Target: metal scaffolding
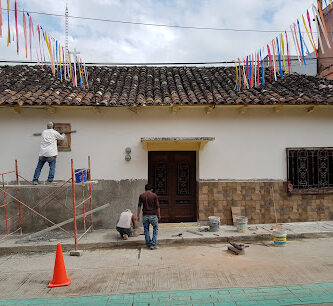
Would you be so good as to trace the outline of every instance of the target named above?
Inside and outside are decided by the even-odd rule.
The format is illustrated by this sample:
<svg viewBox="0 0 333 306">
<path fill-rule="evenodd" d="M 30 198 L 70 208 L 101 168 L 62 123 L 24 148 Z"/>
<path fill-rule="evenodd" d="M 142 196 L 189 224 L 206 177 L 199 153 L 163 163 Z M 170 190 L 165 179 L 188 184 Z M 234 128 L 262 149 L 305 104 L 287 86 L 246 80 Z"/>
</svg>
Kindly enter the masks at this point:
<svg viewBox="0 0 333 306">
<path fill-rule="evenodd" d="M 36 215 L 44 220 L 52 226 L 31 235 L 38 235 L 54 229 L 58 229 L 66 233 L 74 238 L 75 251 L 78 249 L 78 243 L 82 237 L 90 231 L 93 231 L 93 213 L 100 209 L 93 209 L 93 198 L 92 185 L 98 182 L 91 180 L 91 160 L 89 155 L 88 160 L 88 167 L 75 172 L 73 159 L 71 159 L 71 176 L 68 180 L 50 185 L 33 185 L 33 182 L 29 181 L 19 174 L 17 160 L 15 160 L 15 170 L 2 173 L 0 173 L 1 183 L 0 188 L 3 194 L 3 203 L 0 207 L 0 217 L 4 222 L 4 229 L 0 229 L 0 241 L 18 232 L 23 235 L 24 221 L 28 216 Z M 36 210 L 46 206 L 54 201 L 58 203 L 73 214 L 73 218 L 57 224 Z M 21 188 L 38 188 L 40 192 L 44 195 L 38 202 L 31 205 L 24 203 L 21 199 Z M 69 207 L 64 203 L 58 199 L 59 195 L 71 187 L 72 196 L 72 207 Z M 83 233 L 78 237 L 77 219 L 83 218 Z M 15 175 L 16 180 L 16 184 L 6 184 L 6 178 L 10 175 Z M 71 222 L 73 222 L 73 233 L 63 228 L 62 226 Z M 82 190 L 82 200 L 77 204 L 78 200 L 76 196 L 79 186 Z M 11 216 L 9 216 L 9 207 L 15 204 L 17 205 L 16 213 L 12 213 L 16 210 L 11 209 Z M 83 214 L 77 216 L 77 210 L 82 205 Z M 81 182 L 77 183 L 75 178 L 81 178 Z M 26 212 L 22 214 L 22 208 L 26 209 Z M 51 193 L 49 188 L 45 190 L 45 187 L 51 187 Z"/>
</svg>

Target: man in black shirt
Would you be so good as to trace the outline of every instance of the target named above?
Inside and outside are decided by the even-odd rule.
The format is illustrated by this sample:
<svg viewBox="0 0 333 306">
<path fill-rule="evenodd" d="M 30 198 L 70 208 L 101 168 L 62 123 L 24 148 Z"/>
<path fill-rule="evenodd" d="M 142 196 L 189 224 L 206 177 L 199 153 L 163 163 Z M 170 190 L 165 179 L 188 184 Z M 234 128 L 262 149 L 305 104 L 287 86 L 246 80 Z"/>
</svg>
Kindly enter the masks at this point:
<svg viewBox="0 0 333 306">
<path fill-rule="evenodd" d="M 142 218 L 144 230 L 146 246 L 152 250 L 156 249 L 158 229 L 158 220 L 160 220 L 160 208 L 158 198 L 156 194 L 152 192 L 153 188 L 150 184 L 145 184 L 145 192 L 140 195 L 139 200 L 137 212 L 137 221 L 140 222 L 140 218 L 141 206 L 142 208 L 143 216 Z M 150 236 L 149 229 L 150 223 L 153 227 L 153 236 L 151 239 Z"/>
</svg>

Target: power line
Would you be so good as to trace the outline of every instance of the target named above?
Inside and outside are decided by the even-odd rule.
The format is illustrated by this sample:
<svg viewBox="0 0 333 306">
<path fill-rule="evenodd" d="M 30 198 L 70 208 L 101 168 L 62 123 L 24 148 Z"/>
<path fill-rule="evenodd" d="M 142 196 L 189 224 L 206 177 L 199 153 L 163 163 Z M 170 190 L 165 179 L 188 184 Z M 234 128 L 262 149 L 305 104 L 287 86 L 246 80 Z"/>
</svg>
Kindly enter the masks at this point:
<svg viewBox="0 0 333 306">
<path fill-rule="evenodd" d="M 202 62 L 156 62 L 136 63 L 114 62 L 89 62 L 85 63 L 86 65 L 93 66 L 93 65 L 100 66 L 151 66 L 174 65 L 213 65 L 230 64 L 234 64 L 234 62 L 232 61 L 204 61 Z M 26 64 L 31 64 L 31 65 L 35 64 L 40 65 L 41 63 L 34 61 L 7 60 L 0 60 L 0 63 Z M 333 56 L 329 57 L 323 57 L 318 60 L 324 60 L 332 60 Z M 307 63 L 311 63 L 312 62 L 310 58 L 306 58 Z M 298 59 L 296 58 L 291 58 L 290 61 L 298 61 Z M 43 62 L 43 64 L 48 65 L 52 64 L 51 63 L 51 62 Z M 263 61 L 267 61 L 267 59 L 263 59 Z"/>
<path fill-rule="evenodd" d="M 68 15 L 68 18 L 87 20 L 105 22 L 125 24 L 135 25 L 150 26 L 160 27 L 175 28 L 185 29 L 202 30 L 222 31 L 241 32 L 246 32 L 269 33 L 277 33 L 286 32 L 283 30 L 260 30 L 248 29 L 226 28 L 207 27 L 191 26 L 186 26 L 167 24 L 150 23 L 140 22 L 127 21 L 123 20 L 105 19 L 99 18 L 87 17 Z M 66 17 L 65 15 L 61 14 L 49 13 L 33 11 L 29 11 L 29 14 L 33 14 L 50 16 L 59 17 Z M 9 10 L 5 8 L 1 9 L 7 11 Z M 8 11 L 10 11 L 14 12 L 13 8 Z M 16 10 L 19 12 L 24 12 L 21 10 Z M 312 33 L 317 33 L 316 31 Z M 290 32 L 292 31 L 285 31 Z"/>
</svg>

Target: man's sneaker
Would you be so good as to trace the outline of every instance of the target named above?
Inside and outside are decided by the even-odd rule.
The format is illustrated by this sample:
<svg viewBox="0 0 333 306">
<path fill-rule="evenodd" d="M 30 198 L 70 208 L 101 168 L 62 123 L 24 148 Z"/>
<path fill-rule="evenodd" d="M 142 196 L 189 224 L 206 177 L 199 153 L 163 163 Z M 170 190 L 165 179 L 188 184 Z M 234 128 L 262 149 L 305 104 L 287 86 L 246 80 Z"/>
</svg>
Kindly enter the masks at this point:
<svg viewBox="0 0 333 306">
<path fill-rule="evenodd" d="M 129 238 L 127 234 L 124 234 L 123 237 L 124 240 L 128 240 Z"/>
<path fill-rule="evenodd" d="M 150 248 L 150 250 L 155 250 L 159 248 L 155 245 L 151 245 Z"/>
<path fill-rule="evenodd" d="M 47 181 L 47 184 L 50 185 L 54 184 L 56 182 L 51 181 Z"/>
<path fill-rule="evenodd" d="M 33 185 L 38 185 L 38 181 L 33 181 Z"/>
</svg>

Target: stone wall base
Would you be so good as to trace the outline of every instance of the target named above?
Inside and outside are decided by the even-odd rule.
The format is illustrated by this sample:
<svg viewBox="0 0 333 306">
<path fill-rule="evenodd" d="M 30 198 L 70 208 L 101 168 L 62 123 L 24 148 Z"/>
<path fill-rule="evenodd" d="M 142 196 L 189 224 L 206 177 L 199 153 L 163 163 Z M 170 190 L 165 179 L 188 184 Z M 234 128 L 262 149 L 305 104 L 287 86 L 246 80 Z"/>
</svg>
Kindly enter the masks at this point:
<svg viewBox="0 0 333 306">
<path fill-rule="evenodd" d="M 245 214 L 248 218 L 248 222 L 253 224 L 268 223 L 275 223 L 277 218 L 278 223 L 317 221 L 333 220 L 333 194 L 320 194 L 316 195 L 296 194 L 288 195 L 286 191 L 286 182 L 261 182 L 257 181 L 251 182 L 244 182 L 204 181 L 199 181 L 199 197 L 198 201 L 199 215 L 199 220 L 207 220 L 209 215 L 220 216 L 222 224 L 232 224 L 232 220 L 231 207 L 241 207 L 245 208 Z"/>
<path fill-rule="evenodd" d="M 123 180 L 119 181 L 109 180 L 100 180 L 97 185 L 93 185 L 93 209 L 110 202 L 110 207 L 93 214 L 94 229 L 103 228 L 115 229 L 118 218 L 121 212 L 128 208 L 136 215 L 137 205 L 139 196 L 144 190 L 146 180 Z M 58 201 L 52 200 L 53 201 L 44 200 L 45 195 L 54 193 L 57 187 L 37 188 L 20 188 L 21 201 L 30 207 L 36 207 L 35 210 L 52 221 L 57 224 L 68 219 L 73 218 L 72 192 L 71 187 L 59 192 L 56 192 Z M 44 229 L 52 225 L 47 221 L 23 206 L 22 207 L 23 233 L 34 232 Z M 18 228 L 18 218 L 14 217 L 17 213 L 17 203 L 12 203 L 7 206 L 7 212 L 8 218 L 13 217 L 9 222 L 9 233 Z M 79 205 L 82 201 L 82 186 L 76 185 L 76 204 Z M 2 232 L 5 228 L 4 215 L 4 209 L 0 207 L 0 228 Z M 16 197 L 16 189 L 7 188 L 8 193 Z M 73 231 L 73 222 L 63 227 L 68 230 Z M 82 218 L 78 222 L 78 231 L 83 229 Z M 77 215 L 83 214 L 83 204 L 77 210 Z M 85 193 L 85 198 L 89 197 L 89 191 L 86 186 Z M 86 203 L 86 211 L 90 210 L 88 200 Z M 13 200 L 7 193 L 7 202 Z M 90 225 L 90 217 L 87 217 L 87 226 Z M 2 199 L 0 199 L 0 204 L 2 204 Z"/>
</svg>

